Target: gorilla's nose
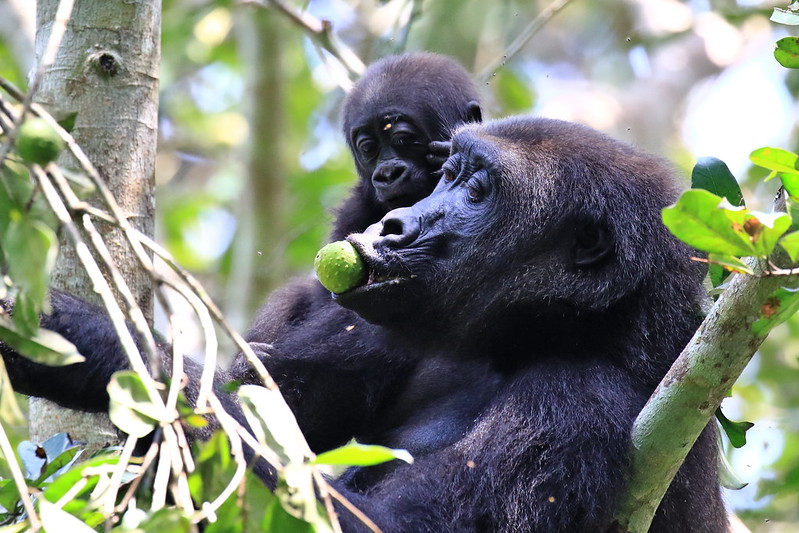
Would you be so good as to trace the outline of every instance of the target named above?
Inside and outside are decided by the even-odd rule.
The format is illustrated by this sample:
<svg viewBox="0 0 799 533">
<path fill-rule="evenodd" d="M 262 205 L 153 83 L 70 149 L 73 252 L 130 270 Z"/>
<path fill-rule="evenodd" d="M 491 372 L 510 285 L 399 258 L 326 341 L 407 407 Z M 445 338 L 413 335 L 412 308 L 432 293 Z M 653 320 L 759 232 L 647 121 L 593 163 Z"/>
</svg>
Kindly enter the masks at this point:
<svg viewBox="0 0 799 533">
<path fill-rule="evenodd" d="M 373 185 L 378 189 L 390 187 L 396 181 L 407 171 L 407 165 L 400 161 L 390 161 L 381 164 L 375 171 L 372 178 Z"/>
<path fill-rule="evenodd" d="M 410 244 L 416 240 L 421 231 L 421 223 L 419 218 L 411 206 L 404 208 L 400 208 L 390 211 L 382 220 L 382 227 L 380 233 L 381 238 L 380 245 L 396 248 L 401 248 Z"/>
</svg>

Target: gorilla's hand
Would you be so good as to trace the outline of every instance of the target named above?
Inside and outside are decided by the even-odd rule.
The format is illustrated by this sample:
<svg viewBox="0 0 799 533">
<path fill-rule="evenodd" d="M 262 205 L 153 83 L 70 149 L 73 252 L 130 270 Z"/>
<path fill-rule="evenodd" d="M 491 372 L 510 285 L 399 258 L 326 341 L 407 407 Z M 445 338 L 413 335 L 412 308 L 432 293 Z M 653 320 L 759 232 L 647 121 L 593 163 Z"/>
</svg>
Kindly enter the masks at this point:
<svg viewBox="0 0 799 533">
<path fill-rule="evenodd" d="M 80 353 L 85 357 L 85 361 L 67 366 L 54 367 L 36 363 L 18 353 L 4 343 L 0 343 L 0 350 L 13 387 L 18 392 L 51 400 L 66 407 L 88 411 L 105 411 L 109 405 L 106 387 L 113 373 L 129 367 L 127 357 L 124 353 L 111 321 L 102 309 L 62 292 L 51 291 L 51 313 L 42 316 L 41 327 L 58 333 L 74 344 Z M 0 300 L 4 312 L 13 312 L 13 300 Z"/>
<path fill-rule="evenodd" d="M 451 145 L 450 141 L 433 141 L 428 144 L 428 148 L 429 152 L 426 156 L 427 162 L 438 168 L 440 168 L 450 155 Z"/>
</svg>

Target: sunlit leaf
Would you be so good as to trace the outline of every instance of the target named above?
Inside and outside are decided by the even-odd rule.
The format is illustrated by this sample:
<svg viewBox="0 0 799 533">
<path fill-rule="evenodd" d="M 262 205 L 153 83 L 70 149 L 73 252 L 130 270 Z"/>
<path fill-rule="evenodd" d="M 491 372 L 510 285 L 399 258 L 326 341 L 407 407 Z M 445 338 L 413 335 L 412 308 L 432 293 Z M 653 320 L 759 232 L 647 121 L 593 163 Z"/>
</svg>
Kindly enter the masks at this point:
<svg viewBox="0 0 799 533">
<path fill-rule="evenodd" d="M 792 262 L 799 260 L 799 232 L 795 231 L 784 235 L 779 241 L 779 245 L 787 252 Z"/>
<path fill-rule="evenodd" d="M 408 463 L 413 463 L 413 458 L 408 451 L 400 449 L 393 449 L 376 445 L 366 445 L 358 443 L 351 443 L 344 446 L 319 454 L 312 463 L 316 464 L 320 464 L 354 466 L 371 466 L 397 459 L 404 461 Z"/>
<path fill-rule="evenodd" d="M 44 497 L 51 502 L 56 502 L 62 499 L 68 492 L 72 491 L 73 499 L 74 502 L 79 498 L 86 496 L 92 492 L 98 481 L 102 467 L 106 467 L 106 473 L 109 478 L 112 470 L 119 461 L 119 455 L 99 455 L 91 458 L 77 464 L 58 477 L 44 489 Z M 86 479 L 86 485 L 77 492 L 73 491 L 76 484 L 82 479 Z M 92 472 L 92 475 L 86 474 L 87 471 Z"/>
<path fill-rule="evenodd" d="M 45 499 L 39 499 L 39 506 L 40 518 L 45 529 L 49 532 L 88 533 L 95 533 L 95 531 L 80 520 L 72 515 L 64 511 L 54 504 Z"/>
<path fill-rule="evenodd" d="M 5 365 L 4 359 L 0 356 L 0 421 L 12 426 L 20 426 L 24 424 L 24 417 L 17 402 L 17 398 L 13 391 L 10 380 Z"/>
<path fill-rule="evenodd" d="M 700 250 L 725 255 L 742 256 L 754 254 L 755 250 L 743 230 L 745 219 L 744 208 L 736 208 L 718 196 L 701 189 L 692 189 L 683 192 L 677 203 L 664 209 L 662 213 L 663 221 L 673 234 L 688 244 Z"/>
<path fill-rule="evenodd" d="M 704 189 L 716 195 L 727 199 L 729 203 L 735 206 L 745 205 L 740 186 L 737 181 L 724 162 L 714 157 L 699 158 L 692 172 L 691 183 L 691 187 L 697 189 Z"/>
<path fill-rule="evenodd" d="M 74 345 L 59 334 L 55 332 L 41 328 L 31 337 L 21 334 L 14 322 L 0 315 L 0 338 L 21 355 L 35 362 L 49 366 L 65 366 L 82 362 L 86 359 L 79 353 Z"/>
<path fill-rule="evenodd" d="M 789 151 L 773 147 L 763 147 L 752 152 L 749 157 L 751 162 L 756 165 L 775 172 L 798 173 L 797 164 L 799 157 L 795 154 Z"/>
<path fill-rule="evenodd" d="M 169 421 L 161 399 L 151 396 L 141 377 L 134 370 L 116 372 L 107 386 L 110 400 L 109 411 L 109 416 L 113 423 L 127 434 L 137 437 L 142 437 L 150 433 L 159 421 Z"/>
<path fill-rule="evenodd" d="M 774 22 L 786 25 L 799 25 L 799 14 L 795 11 L 789 9 L 787 10 L 778 8 L 774 8 L 771 16 L 770 20 Z"/>
<path fill-rule="evenodd" d="M 298 425 L 294 415 L 286 404 L 279 392 L 263 387 L 251 385 L 242 385 L 239 390 L 239 396 L 243 410 L 249 424 L 259 441 L 277 453 L 285 464 L 302 464 L 311 453 Z"/>
<path fill-rule="evenodd" d="M 782 235 L 791 225 L 791 218 L 786 213 L 763 213 L 733 206 L 723 199 L 703 189 L 692 189 L 684 192 L 676 204 L 663 210 L 663 221 L 673 234 L 691 246 L 710 253 L 725 256 L 745 256 L 749 255 L 764 257 L 771 253 Z"/>
<path fill-rule="evenodd" d="M 781 65 L 787 68 L 799 68 L 799 39 L 796 37 L 786 37 L 777 41 L 775 50 L 774 51 L 774 57 Z"/>
</svg>

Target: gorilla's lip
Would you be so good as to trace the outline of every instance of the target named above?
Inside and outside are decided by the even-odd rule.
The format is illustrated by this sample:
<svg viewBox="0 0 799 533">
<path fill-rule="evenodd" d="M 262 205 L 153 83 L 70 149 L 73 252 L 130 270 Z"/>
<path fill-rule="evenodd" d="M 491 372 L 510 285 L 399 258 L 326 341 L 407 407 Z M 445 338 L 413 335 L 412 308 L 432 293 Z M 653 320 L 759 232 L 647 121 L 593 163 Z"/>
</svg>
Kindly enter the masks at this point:
<svg viewBox="0 0 799 533">
<path fill-rule="evenodd" d="M 363 283 L 347 291 L 342 295 L 357 294 L 363 294 L 400 285 L 410 280 L 414 276 L 393 271 L 388 266 L 383 255 L 374 249 L 375 236 L 368 233 L 350 235 L 347 239 L 356 249 L 366 265 L 368 270 L 368 274 Z"/>
</svg>

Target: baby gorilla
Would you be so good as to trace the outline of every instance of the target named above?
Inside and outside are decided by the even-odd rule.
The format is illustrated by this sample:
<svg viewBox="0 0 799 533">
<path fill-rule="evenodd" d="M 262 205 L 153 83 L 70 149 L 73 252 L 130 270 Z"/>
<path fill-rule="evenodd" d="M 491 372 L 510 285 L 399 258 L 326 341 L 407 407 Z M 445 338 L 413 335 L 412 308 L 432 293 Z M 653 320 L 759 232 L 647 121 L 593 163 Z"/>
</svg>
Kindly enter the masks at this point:
<svg viewBox="0 0 799 533">
<path fill-rule="evenodd" d="M 411 205 L 431 192 L 440 178 L 441 165 L 449 154 L 449 139 L 456 128 L 468 122 L 480 122 L 481 115 L 477 91 L 467 72 L 453 59 L 432 53 L 418 52 L 383 58 L 370 66 L 346 98 L 343 114 L 343 130 L 354 159 L 359 178 L 349 196 L 337 210 L 331 240 L 339 240 L 378 221 L 391 209 Z M 332 302 L 328 292 L 313 278 L 309 276 L 291 281 L 273 294 L 258 314 L 249 333 L 250 340 L 269 344 L 280 338 L 286 328 L 292 331 L 299 327 L 312 331 L 326 331 L 333 324 L 342 329 L 361 322 L 353 313 L 348 313 Z M 318 342 L 312 338 L 303 338 L 304 345 Z"/>
<path fill-rule="evenodd" d="M 411 205 L 431 193 L 440 176 L 440 167 L 449 152 L 449 140 L 454 130 L 462 124 L 482 120 L 477 91 L 467 72 L 454 60 L 437 54 L 418 52 L 383 58 L 370 66 L 346 98 L 343 115 L 343 130 L 354 159 L 359 179 L 350 196 L 338 210 L 332 240 L 338 240 L 353 232 L 362 231 L 392 209 Z"/>
<path fill-rule="evenodd" d="M 263 344 L 252 345 L 279 384 L 304 431 L 320 450 L 353 437 L 363 442 L 409 449 L 416 461 L 350 469 L 332 483 L 386 532 L 498 531 L 601 532 L 608 530 L 625 480 L 631 425 L 656 385 L 700 322 L 703 266 L 691 260 L 692 251 L 669 234 L 660 220 L 661 209 L 675 200 L 681 188 L 668 164 L 579 125 L 546 119 L 514 118 L 463 127 L 455 134 L 443 178 L 431 195 L 412 206 L 394 210 L 363 233 L 349 236 L 372 271 L 366 283 L 334 299 L 365 319 L 351 329 L 317 323 L 322 332 L 287 326 L 267 352 Z M 107 401 L 96 393 L 114 370 L 127 366 L 105 316 L 82 302 L 55 293 L 52 313 L 43 323 L 74 341 L 87 360 L 62 370 L 42 367 L 3 351 L 15 388 L 85 408 L 106 407 Z M 695 444 L 660 505 L 651 532 L 723 532 L 728 528 L 716 473 L 715 427 L 710 424 Z M 229 373 L 220 373 L 220 380 L 258 381 L 240 359 Z M 354 516 L 339 508 L 344 531 L 366 530 Z M 241 419 L 233 397 L 226 398 L 230 409 Z"/>
</svg>

